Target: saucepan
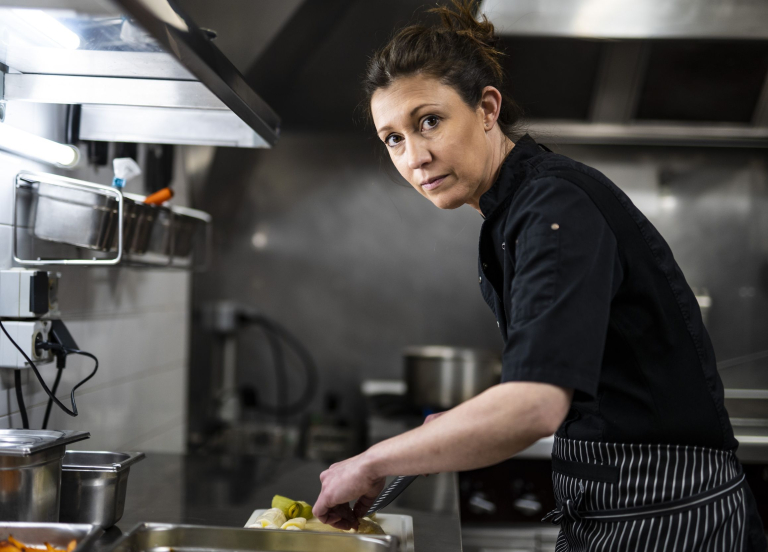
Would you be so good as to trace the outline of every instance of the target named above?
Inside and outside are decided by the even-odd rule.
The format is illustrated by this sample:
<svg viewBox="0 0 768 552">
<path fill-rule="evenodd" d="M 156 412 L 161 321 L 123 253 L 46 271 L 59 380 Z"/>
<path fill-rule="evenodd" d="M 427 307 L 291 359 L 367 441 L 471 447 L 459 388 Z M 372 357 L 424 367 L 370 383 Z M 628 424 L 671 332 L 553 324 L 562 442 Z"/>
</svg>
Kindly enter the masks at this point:
<svg viewBox="0 0 768 552">
<path fill-rule="evenodd" d="M 498 354 L 488 351 L 476 349 L 445 346 L 416 346 L 405 349 L 403 353 L 405 376 L 409 397 L 412 403 L 417 406 L 442 410 L 449 409 L 473 397 L 499 382 L 501 374 L 501 360 Z"/>
</svg>

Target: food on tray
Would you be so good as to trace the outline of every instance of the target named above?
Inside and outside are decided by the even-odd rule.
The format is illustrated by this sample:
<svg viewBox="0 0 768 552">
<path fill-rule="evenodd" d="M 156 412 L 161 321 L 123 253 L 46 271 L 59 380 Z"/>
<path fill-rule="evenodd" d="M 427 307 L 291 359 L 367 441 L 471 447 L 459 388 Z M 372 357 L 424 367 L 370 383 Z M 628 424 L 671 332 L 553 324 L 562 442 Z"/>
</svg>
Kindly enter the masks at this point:
<svg viewBox="0 0 768 552">
<path fill-rule="evenodd" d="M 285 515 L 279 508 L 274 508 L 267 510 L 258 517 L 252 525 L 248 526 L 250 528 L 265 528 L 276 529 L 281 527 L 287 520 Z"/>
<path fill-rule="evenodd" d="M 302 530 L 305 528 L 307 521 L 304 517 L 298 517 L 289 520 L 284 523 L 280 528 L 286 530 Z"/>
<path fill-rule="evenodd" d="M 260 514 L 254 522 L 246 528 L 267 529 L 279 529 L 297 531 L 301 530 L 327 532 L 371 534 L 377 534 L 382 535 L 386 534 L 382 528 L 373 518 L 375 516 L 360 518 L 358 530 L 353 529 L 345 531 L 323 523 L 313 516 L 311 504 L 301 501 L 296 501 L 280 495 L 274 495 L 272 502 L 272 508 Z"/>
<path fill-rule="evenodd" d="M 301 518 L 310 519 L 313 517 L 312 509 L 311 505 L 303 501 L 296 501 L 286 497 L 278 495 L 275 495 L 272 500 L 272 508 L 278 508 L 284 513 L 287 519 Z"/>
<path fill-rule="evenodd" d="M 54 547 L 47 542 L 42 546 L 27 545 L 14 538 L 11 534 L 6 540 L 0 541 L 0 552 L 73 552 L 77 546 L 77 542 L 73 540 L 68 543 L 66 549 Z"/>
<path fill-rule="evenodd" d="M 359 520 L 359 526 L 356 533 L 365 534 L 379 534 L 381 535 L 386 534 L 378 523 L 367 517 L 365 517 Z M 349 531 L 354 533 L 354 530 Z"/>
</svg>

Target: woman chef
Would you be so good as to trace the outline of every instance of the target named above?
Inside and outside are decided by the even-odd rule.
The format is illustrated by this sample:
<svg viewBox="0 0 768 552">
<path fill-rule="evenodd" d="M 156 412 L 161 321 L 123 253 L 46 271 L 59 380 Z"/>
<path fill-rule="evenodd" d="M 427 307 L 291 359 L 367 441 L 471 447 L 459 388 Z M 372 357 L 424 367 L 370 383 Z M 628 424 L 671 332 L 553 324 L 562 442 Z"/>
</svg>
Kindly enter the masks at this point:
<svg viewBox="0 0 768 552">
<path fill-rule="evenodd" d="M 384 486 L 385 477 L 475 469 L 501 462 L 542 438 L 556 433 L 552 457 L 554 491 L 558 508 L 547 517 L 561 527 L 557 550 L 767 550 L 762 526 L 735 452 L 737 445 L 724 404 L 723 387 L 716 369 L 715 354 L 694 296 L 663 237 L 617 186 L 596 170 L 546 149 L 527 135 L 512 142 L 519 111 L 506 95 L 492 24 L 473 18 L 473 1 L 456 1 L 453 8 L 435 8 L 443 21 L 439 27 L 408 26 L 370 60 L 365 82 L 374 128 L 399 172 L 419 193 L 443 210 L 469 204 L 484 217 L 479 244 L 479 289 L 496 316 L 503 339 L 503 383 L 445 413 L 429 417 L 423 426 L 378 444 L 358 456 L 332 466 L 321 475 L 322 489 L 313 511 L 320 520 L 340 528 L 354 527 Z"/>
</svg>

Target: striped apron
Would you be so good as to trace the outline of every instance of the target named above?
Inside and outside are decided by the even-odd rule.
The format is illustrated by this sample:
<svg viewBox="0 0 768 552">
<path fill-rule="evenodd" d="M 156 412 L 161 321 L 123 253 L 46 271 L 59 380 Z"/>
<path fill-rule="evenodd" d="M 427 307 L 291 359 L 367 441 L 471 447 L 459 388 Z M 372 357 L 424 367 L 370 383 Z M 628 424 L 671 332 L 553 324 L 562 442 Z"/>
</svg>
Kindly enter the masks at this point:
<svg viewBox="0 0 768 552">
<path fill-rule="evenodd" d="M 557 507 L 543 519 L 560 524 L 561 528 L 556 547 L 556 552 L 575 551 L 746 551 L 747 507 L 745 497 L 745 478 L 740 464 L 733 452 L 691 446 L 622 444 L 579 441 L 556 437 L 552 455 L 554 489 Z"/>
</svg>

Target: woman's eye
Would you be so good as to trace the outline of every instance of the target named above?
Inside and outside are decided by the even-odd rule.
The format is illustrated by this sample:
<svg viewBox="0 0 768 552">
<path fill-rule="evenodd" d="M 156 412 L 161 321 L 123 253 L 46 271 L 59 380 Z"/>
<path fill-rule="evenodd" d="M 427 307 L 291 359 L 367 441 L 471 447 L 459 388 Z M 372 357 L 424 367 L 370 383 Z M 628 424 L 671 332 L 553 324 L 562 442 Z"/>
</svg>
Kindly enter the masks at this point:
<svg viewBox="0 0 768 552">
<path fill-rule="evenodd" d="M 423 120 L 422 125 L 423 129 L 427 130 L 431 130 L 437 126 L 439 122 L 439 118 L 436 116 L 428 116 Z"/>
<path fill-rule="evenodd" d="M 402 139 L 400 136 L 392 134 L 392 135 L 387 136 L 385 140 L 386 145 L 390 147 L 393 147 L 399 144 Z"/>
</svg>

